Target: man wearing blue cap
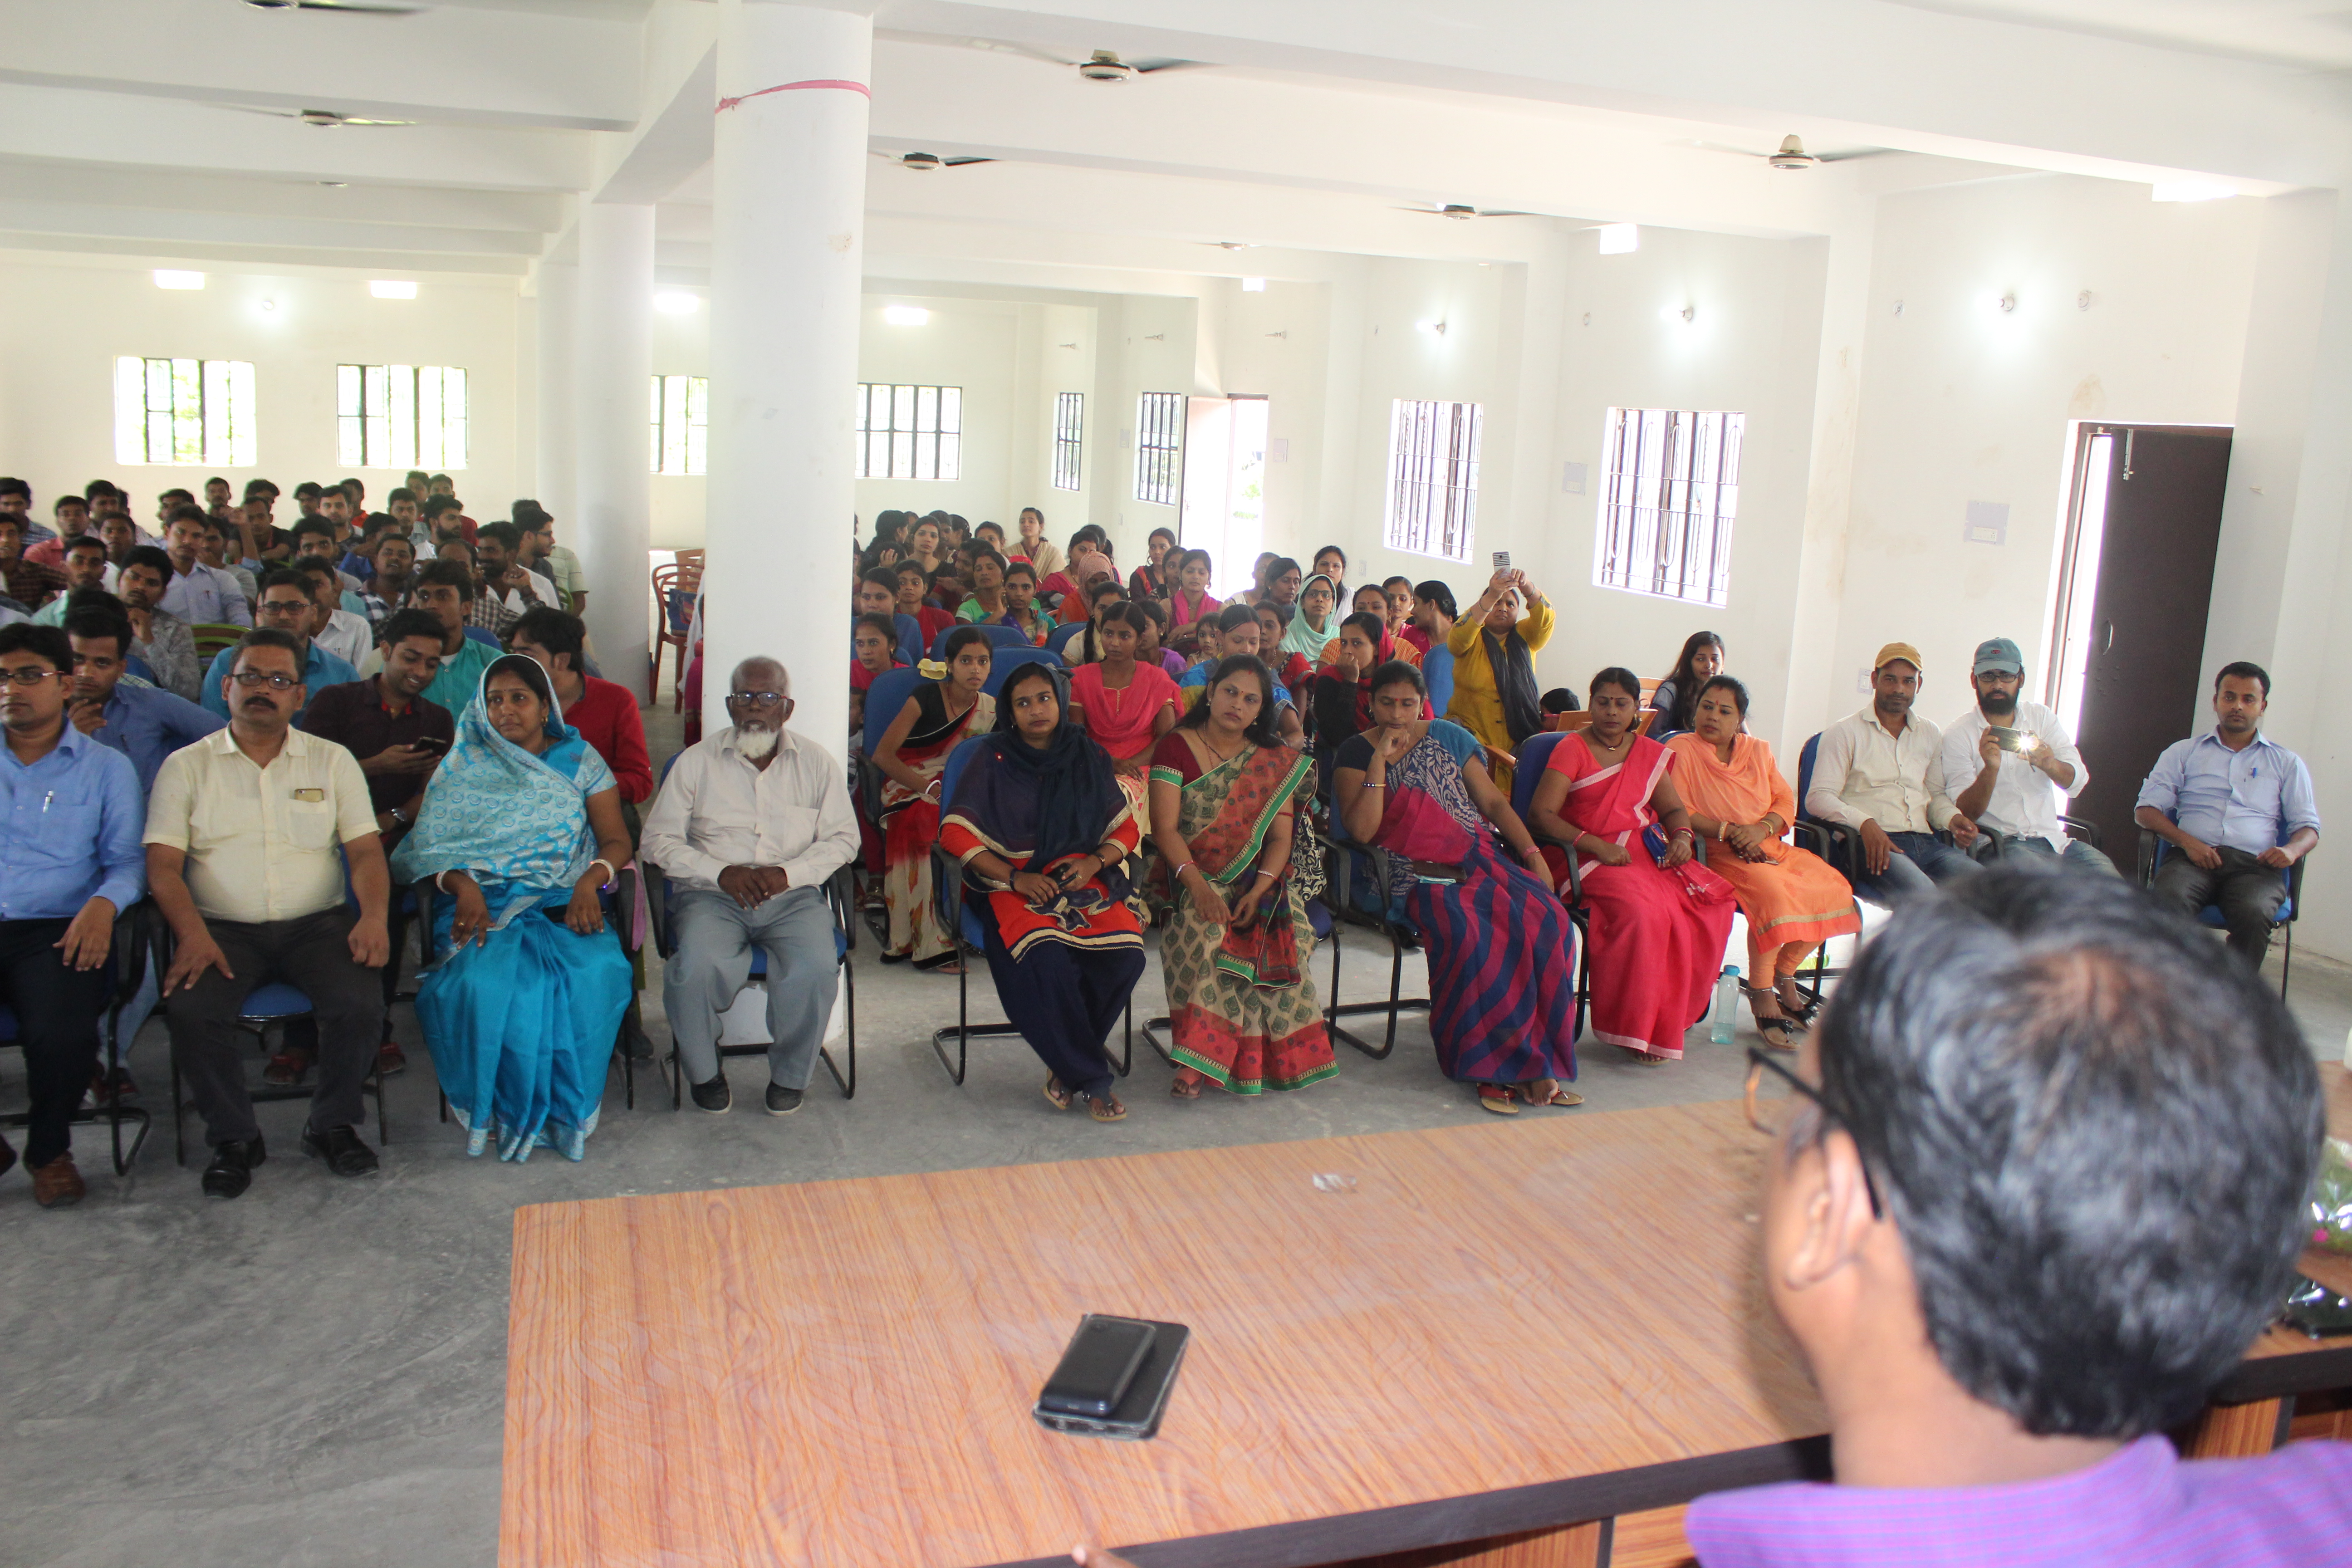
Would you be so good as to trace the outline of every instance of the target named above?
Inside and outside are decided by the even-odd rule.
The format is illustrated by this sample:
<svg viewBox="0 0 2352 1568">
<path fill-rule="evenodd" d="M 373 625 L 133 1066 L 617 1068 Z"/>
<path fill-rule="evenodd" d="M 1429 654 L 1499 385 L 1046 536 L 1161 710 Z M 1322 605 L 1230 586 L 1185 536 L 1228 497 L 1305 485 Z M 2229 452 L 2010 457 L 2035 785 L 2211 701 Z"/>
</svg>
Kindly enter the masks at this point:
<svg viewBox="0 0 2352 1568">
<path fill-rule="evenodd" d="M 2078 796 L 2088 782 L 2088 772 L 2064 723 L 2053 710 L 2021 697 L 2022 656 L 2013 640 L 1999 637 L 1978 645 L 1970 679 L 1977 705 L 1945 730 L 1942 741 L 1943 774 L 1956 807 L 1995 838 L 2002 857 L 2032 857 L 2110 876 L 2119 875 L 2112 862 L 2091 845 L 2070 838 L 2060 820 L 2060 802 Z"/>
</svg>

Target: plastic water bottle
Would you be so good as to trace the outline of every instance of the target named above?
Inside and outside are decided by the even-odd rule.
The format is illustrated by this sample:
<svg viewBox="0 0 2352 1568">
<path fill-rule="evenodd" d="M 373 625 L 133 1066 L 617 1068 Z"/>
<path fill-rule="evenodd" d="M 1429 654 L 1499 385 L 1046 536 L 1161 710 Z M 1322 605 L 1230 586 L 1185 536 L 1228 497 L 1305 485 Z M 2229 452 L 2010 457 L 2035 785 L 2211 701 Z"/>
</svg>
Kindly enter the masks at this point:
<svg viewBox="0 0 2352 1568">
<path fill-rule="evenodd" d="M 1733 1037 L 1733 1022 L 1741 973 L 1738 964 L 1727 964 L 1719 975 L 1710 1013 L 1709 1038 L 1714 1045 L 1729 1045 Z"/>
<path fill-rule="evenodd" d="M 2352 1068 L 2352 1031 L 2347 1031 L 2347 1036 L 2343 1060 L 2347 1068 Z"/>
</svg>

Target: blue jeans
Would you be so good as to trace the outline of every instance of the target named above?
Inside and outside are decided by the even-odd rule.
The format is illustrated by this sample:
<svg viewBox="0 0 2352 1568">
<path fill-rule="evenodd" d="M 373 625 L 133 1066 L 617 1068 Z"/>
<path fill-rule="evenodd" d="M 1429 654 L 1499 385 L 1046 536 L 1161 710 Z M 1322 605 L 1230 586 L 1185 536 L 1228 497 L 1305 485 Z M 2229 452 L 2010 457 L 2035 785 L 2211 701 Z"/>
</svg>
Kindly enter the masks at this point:
<svg viewBox="0 0 2352 1568">
<path fill-rule="evenodd" d="M 1856 874 L 1850 879 L 1857 894 L 1889 908 L 1932 890 L 1937 884 L 1979 872 L 1982 868 L 1964 851 L 1939 841 L 1933 834 L 1904 831 L 1888 834 L 1896 852 L 1890 856 L 1885 871 L 1873 876 L 1864 869 L 1863 850 L 1858 839 L 1854 847 Z"/>
<path fill-rule="evenodd" d="M 2000 835 L 2000 853 L 2004 859 L 2026 860 L 2030 863 L 2054 862 L 2065 868 L 2114 877 L 2121 876 L 2113 862 L 2101 851 L 2080 840 L 2069 839 L 2063 853 L 2054 849 L 2042 837 Z"/>
</svg>

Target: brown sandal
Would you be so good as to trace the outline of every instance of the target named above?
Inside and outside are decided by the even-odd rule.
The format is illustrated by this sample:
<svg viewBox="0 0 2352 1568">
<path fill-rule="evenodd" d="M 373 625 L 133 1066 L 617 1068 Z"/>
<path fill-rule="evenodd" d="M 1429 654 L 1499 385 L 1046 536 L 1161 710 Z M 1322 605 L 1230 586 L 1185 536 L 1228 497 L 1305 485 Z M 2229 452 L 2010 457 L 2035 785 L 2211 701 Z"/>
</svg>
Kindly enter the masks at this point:
<svg viewBox="0 0 2352 1568">
<path fill-rule="evenodd" d="M 1098 1100 L 1089 1094 L 1087 1098 L 1090 1117 L 1098 1122 L 1109 1123 L 1124 1121 L 1128 1115 L 1128 1110 L 1123 1105 L 1117 1103 L 1115 1097 L 1108 1100 Z"/>
<path fill-rule="evenodd" d="M 1050 1074 L 1043 1089 L 1045 1099 L 1058 1110 L 1068 1110 L 1073 1103 L 1070 1090 L 1059 1085 L 1056 1078 Z"/>
<path fill-rule="evenodd" d="M 1506 1084 L 1482 1083 L 1477 1086 L 1477 1099 L 1481 1109 L 1497 1115 L 1515 1115 L 1518 1113 L 1517 1091 Z"/>
</svg>

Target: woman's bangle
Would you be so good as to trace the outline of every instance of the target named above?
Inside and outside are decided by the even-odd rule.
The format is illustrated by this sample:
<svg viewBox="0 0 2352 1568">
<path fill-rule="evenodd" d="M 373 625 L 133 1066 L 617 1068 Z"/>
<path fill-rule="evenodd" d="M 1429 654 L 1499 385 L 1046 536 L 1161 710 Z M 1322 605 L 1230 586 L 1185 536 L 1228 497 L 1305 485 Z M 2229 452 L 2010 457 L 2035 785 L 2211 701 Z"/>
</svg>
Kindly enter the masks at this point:
<svg viewBox="0 0 2352 1568">
<path fill-rule="evenodd" d="M 1729 824 L 1728 819 L 1719 820 L 1717 837 L 1719 842 L 1726 842 Z"/>
<path fill-rule="evenodd" d="M 1194 861 L 1189 859 L 1177 867 L 1171 874 L 1171 881 L 1179 881 L 1186 871 L 1192 869 L 1195 865 Z"/>
<path fill-rule="evenodd" d="M 1690 827 L 1686 826 L 1680 829 L 1673 830 L 1670 834 L 1670 839 L 1687 839 L 1694 838 L 1695 835 Z"/>
<path fill-rule="evenodd" d="M 605 868 L 606 875 L 600 886 L 609 888 L 617 877 L 617 869 L 604 858 L 600 857 L 591 860 L 591 867 L 602 866 Z"/>
</svg>

